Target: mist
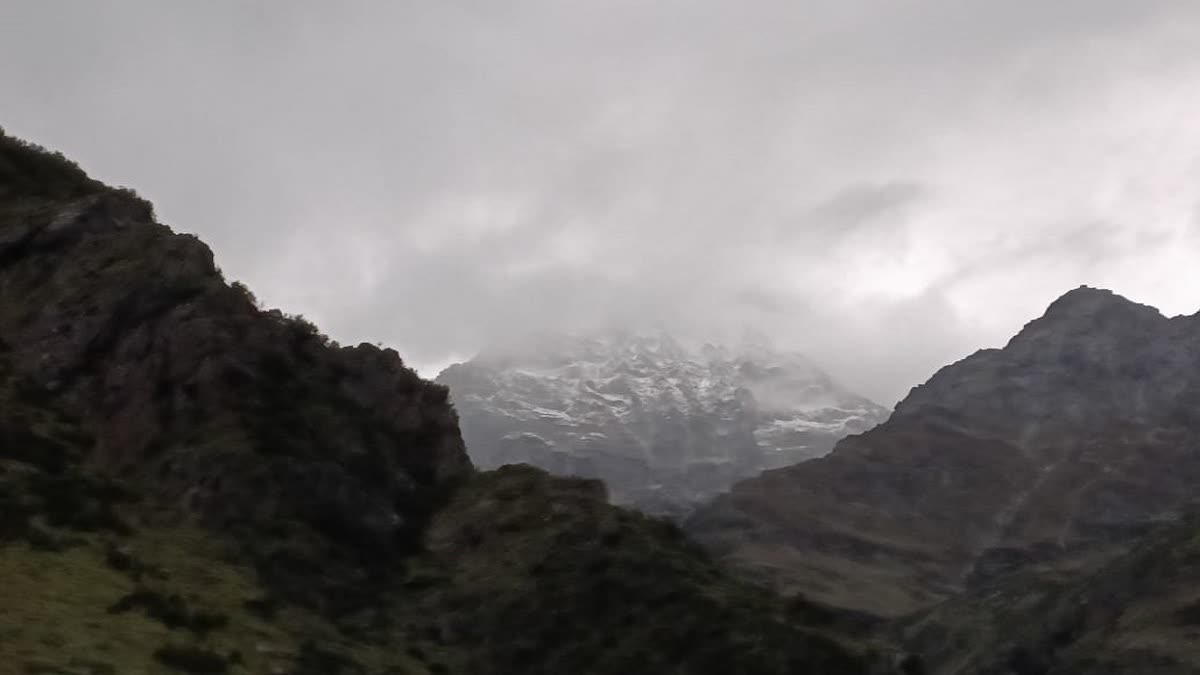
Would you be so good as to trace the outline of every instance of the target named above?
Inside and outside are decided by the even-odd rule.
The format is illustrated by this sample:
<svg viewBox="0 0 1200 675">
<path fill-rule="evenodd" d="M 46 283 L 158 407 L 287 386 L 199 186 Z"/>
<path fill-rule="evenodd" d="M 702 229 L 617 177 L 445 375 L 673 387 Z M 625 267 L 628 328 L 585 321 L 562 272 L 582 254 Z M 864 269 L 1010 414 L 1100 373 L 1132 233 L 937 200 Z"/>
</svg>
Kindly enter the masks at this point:
<svg viewBox="0 0 1200 675">
<path fill-rule="evenodd" d="M 804 1 L 716 2 L 329 3 L 82 1 L 6 2 L 0 13 L 0 123 L 8 132 L 62 151 L 104 182 L 130 186 L 154 202 L 161 221 L 206 240 L 228 278 L 246 282 L 264 303 L 308 316 L 338 341 L 391 344 L 422 373 L 531 332 L 647 327 L 701 336 L 760 331 L 780 345 L 804 351 L 847 386 L 889 406 L 943 365 L 984 347 L 1001 345 L 1056 297 L 1079 284 L 1107 287 L 1170 315 L 1196 312 L 1200 299 L 1200 5 L 1193 2 L 912 0 L 889 3 Z"/>
</svg>

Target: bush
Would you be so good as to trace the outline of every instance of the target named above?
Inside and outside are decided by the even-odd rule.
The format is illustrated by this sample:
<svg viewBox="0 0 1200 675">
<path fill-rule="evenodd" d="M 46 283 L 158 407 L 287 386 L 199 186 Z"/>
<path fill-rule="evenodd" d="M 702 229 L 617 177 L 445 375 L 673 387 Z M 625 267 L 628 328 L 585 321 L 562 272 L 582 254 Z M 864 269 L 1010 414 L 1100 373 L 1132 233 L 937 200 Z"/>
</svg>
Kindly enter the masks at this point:
<svg viewBox="0 0 1200 675">
<path fill-rule="evenodd" d="M 72 198 L 98 191 L 104 187 L 90 178 L 79 166 L 59 153 L 50 151 L 40 146 L 8 136 L 0 129 L 0 193 L 6 193 L 12 196 L 32 196 L 56 198 Z"/>
<path fill-rule="evenodd" d="M 188 629 L 202 637 L 214 630 L 225 627 L 228 623 L 228 617 L 224 615 L 190 610 L 183 598 L 175 594 L 167 595 L 157 591 L 141 588 L 126 595 L 108 609 L 109 614 L 123 613 L 135 609 L 141 609 L 150 617 L 161 622 L 170 629 Z"/>
<path fill-rule="evenodd" d="M 298 675 L 359 675 L 366 672 L 364 668 L 348 658 L 324 650 L 316 646 L 312 641 L 308 641 L 302 647 L 294 673 Z"/>
<path fill-rule="evenodd" d="M 259 301 L 252 291 L 243 283 L 239 281 L 235 281 L 231 284 L 231 288 L 236 292 L 244 299 L 256 308 L 260 308 Z"/>
<path fill-rule="evenodd" d="M 74 454 L 71 449 L 63 444 L 36 434 L 30 430 L 3 424 L 0 428 L 0 458 L 22 462 L 49 473 L 60 473 L 65 470 Z"/>
<path fill-rule="evenodd" d="M 133 529 L 116 511 L 115 504 L 134 500 L 133 495 L 119 486 L 102 480 L 94 480 L 76 473 L 65 473 L 61 475 L 40 475 L 32 477 L 30 491 L 41 501 L 41 509 L 50 525 L 80 531 L 107 531 L 124 536 L 132 535 Z"/>
<path fill-rule="evenodd" d="M 228 672 L 229 664 L 226 658 L 214 652 L 199 648 L 186 646 L 173 646 L 167 645 L 155 651 L 154 658 L 164 665 L 173 669 L 197 675 L 218 675 Z"/>
<path fill-rule="evenodd" d="M 136 557 L 130 552 L 109 544 L 105 554 L 105 561 L 108 567 L 124 574 L 134 581 L 139 583 L 144 575 L 155 570 Z"/>
<path fill-rule="evenodd" d="M 265 620 L 269 621 L 274 620 L 280 608 L 279 601 L 269 596 L 246 600 L 243 603 L 244 608 L 249 612 Z"/>
</svg>

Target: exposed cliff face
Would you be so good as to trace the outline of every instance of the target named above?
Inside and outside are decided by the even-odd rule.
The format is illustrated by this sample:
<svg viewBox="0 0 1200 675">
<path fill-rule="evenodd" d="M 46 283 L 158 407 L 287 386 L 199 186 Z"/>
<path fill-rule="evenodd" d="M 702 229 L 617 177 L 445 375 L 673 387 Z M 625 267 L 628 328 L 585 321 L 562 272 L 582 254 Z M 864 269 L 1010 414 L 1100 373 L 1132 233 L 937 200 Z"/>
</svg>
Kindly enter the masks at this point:
<svg viewBox="0 0 1200 675">
<path fill-rule="evenodd" d="M 330 345 L 308 324 L 256 308 L 247 294 L 225 284 L 207 247 L 194 237 L 176 234 L 154 222 L 145 202 L 93 185 L 91 190 L 63 202 L 10 195 L 10 203 L 24 207 L 0 223 L 0 336 L 9 346 L 17 374 L 44 388 L 97 439 L 90 461 L 119 476 L 153 480 L 163 495 L 214 522 L 295 515 L 362 529 L 364 534 L 386 543 L 407 519 L 406 503 L 471 469 L 444 388 L 421 380 L 395 354 L 366 345 L 345 349 Z"/>
<path fill-rule="evenodd" d="M 296 675 L 582 673 L 863 673 L 865 662 L 854 646 L 809 626 L 771 595 L 729 579 L 671 525 L 608 506 L 600 483 L 555 478 L 527 466 L 478 474 L 467 459 L 445 387 L 422 381 L 390 350 L 332 345 L 305 321 L 259 310 L 245 289 L 226 285 L 203 244 L 156 223 L 149 205 L 132 194 L 100 186 L 67 161 L 0 135 L 0 578 L 0 662 L 23 672 L 292 674 Z"/>
<path fill-rule="evenodd" d="M 680 515 L 743 478 L 826 454 L 840 437 L 866 430 L 886 418 L 888 411 L 840 387 L 807 358 L 754 343 L 735 348 L 711 346 L 689 350 L 667 334 L 618 333 L 596 337 L 553 336 L 504 353 L 489 353 L 446 369 L 437 380 L 450 387 L 472 458 L 483 468 L 528 461 L 553 473 L 600 478 L 609 486 L 614 501 L 654 513 Z"/>
<path fill-rule="evenodd" d="M 888 422 L 862 435 L 846 438 L 828 457 L 742 482 L 691 521 L 690 528 L 726 558 L 773 576 L 779 583 L 840 605 L 891 616 L 927 606 L 1005 571 L 1028 563 L 1120 542 L 1190 507 L 1200 468 L 1200 317 L 1165 318 L 1154 310 L 1100 290 L 1083 288 L 1067 293 L 1002 349 L 982 351 L 943 369 L 899 404 Z"/>
</svg>

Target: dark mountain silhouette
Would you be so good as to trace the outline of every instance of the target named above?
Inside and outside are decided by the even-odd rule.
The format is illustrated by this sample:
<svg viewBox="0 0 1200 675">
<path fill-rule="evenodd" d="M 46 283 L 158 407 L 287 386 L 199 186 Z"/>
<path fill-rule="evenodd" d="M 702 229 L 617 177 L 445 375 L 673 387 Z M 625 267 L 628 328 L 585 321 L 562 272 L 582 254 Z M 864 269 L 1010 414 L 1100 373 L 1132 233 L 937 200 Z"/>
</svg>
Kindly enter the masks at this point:
<svg viewBox="0 0 1200 675">
<path fill-rule="evenodd" d="M 860 647 L 817 627 L 771 594 L 728 578 L 672 525 L 607 505 L 600 482 L 553 478 L 528 466 L 478 473 L 468 460 L 445 388 L 419 379 L 392 350 L 336 346 L 303 318 L 260 309 L 244 286 L 226 284 L 207 247 L 156 222 L 150 205 L 131 192 L 101 186 L 64 158 L 0 134 L 0 594 L 0 671 L 19 673 L 283 673 L 302 674 L 491 673 L 861 673 L 866 659 Z"/>
<path fill-rule="evenodd" d="M 825 602 L 889 617 L 912 612 L 981 585 L 998 575 L 1036 563 L 1074 559 L 1120 549 L 1158 523 L 1175 519 L 1192 507 L 1200 469 L 1200 315 L 1168 319 L 1153 308 L 1133 303 L 1108 291 L 1084 287 L 1066 293 L 1001 349 L 984 350 L 945 368 L 910 393 L 887 422 L 866 433 L 844 439 L 829 456 L 741 482 L 691 520 L 688 528 L 727 560 Z"/>
</svg>

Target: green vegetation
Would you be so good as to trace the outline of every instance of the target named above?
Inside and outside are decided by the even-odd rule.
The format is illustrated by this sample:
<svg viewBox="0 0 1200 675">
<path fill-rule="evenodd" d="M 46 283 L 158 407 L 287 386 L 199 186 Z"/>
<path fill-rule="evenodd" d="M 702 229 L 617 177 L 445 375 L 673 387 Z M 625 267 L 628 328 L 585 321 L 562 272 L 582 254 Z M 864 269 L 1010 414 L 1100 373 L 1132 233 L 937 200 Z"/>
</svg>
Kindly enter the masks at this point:
<svg viewBox="0 0 1200 675">
<path fill-rule="evenodd" d="M 471 648 L 468 672 L 723 673 L 859 672 L 862 664 L 830 637 L 798 629 L 785 619 L 782 604 L 767 592 L 731 581 L 672 524 L 605 505 L 598 482 L 554 478 L 530 467 L 513 466 L 482 474 L 459 490 L 452 502 L 434 517 L 427 536 L 428 553 L 409 581 L 425 588 L 420 600 L 439 621 L 434 628 Z"/>
<path fill-rule="evenodd" d="M 157 661 L 174 670 L 201 675 L 227 673 L 231 663 L 236 663 L 240 661 L 240 654 L 234 653 L 228 657 L 199 647 L 183 646 L 165 646 L 155 651 L 154 656 Z"/>
<path fill-rule="evenodd" d="M 12 540 L 0 547 L 0 577 L 7 581 L 0 593 L 0 656 L 27 669 L 70 669 L 74 659 L 87 657 L 120 673 L 157 673 L 156 665 L 187 673 L 258 673 L 279 665 L 307 673 L 630 673 L 789 673 L 806 666 L 825 673 L 860 673 L 861 663 L 836 639 L 789 625 L 781 604 L 765 592 L 730 581 L 670 524 L 606 506 L 591 483 L 551 478 L 529 467 L 511 467 L 472 478 L 432 520 L 425 550 L 401 561 L 402 569 L 390 577 L 374 577 L 360 569 L 333 566 L 328 572 L 347 575 L 329 585 L 346 596 L 321 614 L 276 598 L 235 542 L 179 522 L 166 526 L 138 513 L 139 503 L 125 500 L 112 508 L 133 525 L 123 531 L 49 526 L 43 511 L 29 509 L 30 520 L 44 535 L 71 545 L 48 547 Z M 9 462 L 6 478 L 35 476 L 36 470 Z M 310 553 L 318 561 L 328 554 L 319 548 Z M 280 540 L 278 546 L 300 546 L 301 542 Z M 6 480 L 5 495 L 18 491 Z"/>
<path fill-rule="evenodd" d="M 95 672 L 152 673 L 164 668 L 184 673 L 259 673 L 276 666 L 303 673 L 791 673 L 802 667 L 825 673 L 861 673 L 861 660 L 834 637 L 794 626 L 780 601 L 763 591 L 730 580 L 672 524 L 606 505 L 599 483 L 550 477 L 530 467 L 511 467 L 476 475 L 461 485 L 432 517 L 420 551 L 391 562 L 397 566 L 387 574 L 367 563 L 351 564 L 346 551 L 295 522 L 256 532 L 258 547 L 193 526 L 180 514 L 166 516 L 126 487 L 87 474 L 72 461 L 30 462 L 34 445 L 57 457 L 80 458 L 88 439 L 63 418 L 21 401 L 9 375 L 2 386 L 5 420 L 34 418 L 53 435 L 32 434 L 22 451 L 6 445 L 0 481 L 6 537 L 0 547 L 0 607 L 0 657 L 31 672 L 75 672 L 86 658 Z M 321 595 L 287 599 L 271 575 L 322 574 Z"/>
<path fill-rule="evenodd" d="M 0 197 L 9 197 L 17 195 L 28 198 L 33 196 L 59 200 L 70 200 L 103 190 L 104 186 L 90 178 L 77 164 L 58 153 L 7 135 L 0 128 L 0 184 L 4 191 L 0 193 Z"/>
<path fill-rule="evenodd" d="M 30 529 L 24 540 L 10 539 L 0 545 L 0 606 L 0 663 L 17 664 L 28 672 L 79 672 L 78 660 L 87 659 L 121 674 L 160 673 L 163 666 L 186 673 L 262 673 L 274 668 L 294 668 L 306 658 L 306 643 L 319 640 L 338 656 L 373 666 L 371 672 L 388 672 L 386 668 L 402 668 L 401 672 L 423 673 L 405 654 L 388 655 L 384 645 L 352 645 L 325 619 L 296 607 L 284 608 L 268 619 L 250 608 L 264 592 L 251 565 L 238 562 L 240 555 L 233 543 L 185 523 L 155 524 L 134 506 L 123 507 L 123 516 L 138 524 L 120 533 L 104 530 L 82 531 L 50 526 L 43 511 L 29 509 Z M 0 488 L 6 496 L 21 492 L 13 476 L 30 470 L 7 462 Z"/>
<path fill-rule="evenodd" d="M 898 626 L 898 637 L 926 655 L 929 673 L 948 675 L 958 673 L 1041 675 L 1052 673 L 1160 673 L 1173 675 L 1200 672 L 1200 650 L 1193 621 L 1200 596 L 1200 518 L 1162 526 L 1132 546 L 1114 546 L 1102 551 L 1081 552 L 1079 556 L 1050 565 L 1036 566 L 1001 579 L 918 615 Z"/>
<path fill-rule="evenodd" d="M 61 154 L 7 135 L 0 127 L 0 219 L 42 217 L 49 211 L 59 210 L 64 205 L 90 197 L 101 196 L 131 208 L 142 218 L 153 222 L 154 214 L 152 205 L 128 188 L 111 188 L 89 177 L 78 165 Z"/>
</svg>

